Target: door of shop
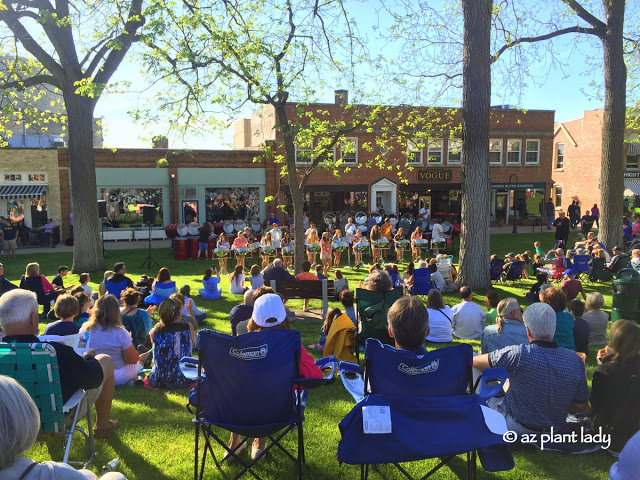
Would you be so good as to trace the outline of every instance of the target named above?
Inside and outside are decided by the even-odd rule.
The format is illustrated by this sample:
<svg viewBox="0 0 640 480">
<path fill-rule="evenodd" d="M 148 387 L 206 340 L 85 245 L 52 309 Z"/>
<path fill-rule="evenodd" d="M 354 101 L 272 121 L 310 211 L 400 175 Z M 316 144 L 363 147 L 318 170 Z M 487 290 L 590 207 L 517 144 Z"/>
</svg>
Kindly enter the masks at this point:
<svg viewBox="0 0 640 480">
<path fill-rule="evenodd" d="M 507 192 L 497 192 L 496 195 L 495 216 L 496 220 L 503 219 L 501 220 L 506 220 L 506 217 L 508 205 L 508 196 Z"/>
</svg>

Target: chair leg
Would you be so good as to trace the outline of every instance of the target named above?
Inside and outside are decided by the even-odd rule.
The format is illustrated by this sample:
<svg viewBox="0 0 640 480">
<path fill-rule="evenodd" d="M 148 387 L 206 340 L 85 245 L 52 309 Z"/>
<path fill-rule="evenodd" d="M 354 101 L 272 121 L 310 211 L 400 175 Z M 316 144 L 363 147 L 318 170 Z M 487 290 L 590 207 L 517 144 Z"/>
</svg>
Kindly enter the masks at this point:
<svg viewBox="0 0 640 480">
<path fill-rule="evenodd" d="M 194 460 L 194 480 L 198 480 L 198 466 L 199 444 L 199 425 L 195 423 L 195 440 L 194 445 L 195 443 Z"/>
</svg>

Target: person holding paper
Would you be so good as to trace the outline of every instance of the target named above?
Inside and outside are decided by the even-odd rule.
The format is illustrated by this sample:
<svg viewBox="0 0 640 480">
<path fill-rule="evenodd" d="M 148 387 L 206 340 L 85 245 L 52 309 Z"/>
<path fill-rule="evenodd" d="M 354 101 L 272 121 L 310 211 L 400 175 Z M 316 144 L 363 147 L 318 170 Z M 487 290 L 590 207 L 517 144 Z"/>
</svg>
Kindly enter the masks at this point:
<svg viewBox="0 0 640 480">
<path fill-rule="evenodd" d="M 58 342 L 45 342 L 52 345 L 56 351 L 58 362 L 63 403 L 65 402 L 80 388 L 88 390 L 90 404 L 95 403 L 96 411 L 96 425 L 94 432 L 97 438 L 105 438 L 118 427 L 118 421 L 110 419 L 111 405 L 115 389 L 113 360 L 107 355 L 96 355 L 95 350 L 89 349 L 81 356 L 76 353 L 73 348 Z M 36 335 L 38 331 L 38 305 L 36 295 L 32 292 L 21 289 L 16 289 L 3 295 L 0 299 L 0 325 L 6 336 L 2 341 L 20 343 L 36 343 L 40 341 Z"/>
</svg>

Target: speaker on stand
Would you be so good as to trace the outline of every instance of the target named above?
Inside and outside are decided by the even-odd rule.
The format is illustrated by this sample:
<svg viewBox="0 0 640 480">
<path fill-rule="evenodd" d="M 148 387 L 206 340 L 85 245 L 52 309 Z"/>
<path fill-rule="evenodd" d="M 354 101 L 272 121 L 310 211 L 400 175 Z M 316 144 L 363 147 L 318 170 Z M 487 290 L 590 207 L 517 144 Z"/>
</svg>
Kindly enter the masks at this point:
<svg viewBox="0 0 640 480">
<path fill-rule="evenodd" d="M 112 252 L 105 249 L 104 232 L 104 219 L 107 217 L 106 202 L 105 200 L 97 200 L 99 217 L 101 220 L 101 231 L 102 247 L 103 259 L 107 254 L 111 256 L 117 257 L 117 255 Z"/>
<path fill-rule="evenodd" d="M 152 205 L 142 205 L 143 223 L 147 225 L 148 229 L 148 255 L 146 259 L 142 263 L 141 268 L 145 263 L 149 263 L 147 267 L 150 270 L 152 262 L 160 268 L 160 266 L 156 260 L 152 258 L 151 251 L 151 229 L 153 224 L 155 223 L 156 213 L 155 207 Z"/>
</svg>

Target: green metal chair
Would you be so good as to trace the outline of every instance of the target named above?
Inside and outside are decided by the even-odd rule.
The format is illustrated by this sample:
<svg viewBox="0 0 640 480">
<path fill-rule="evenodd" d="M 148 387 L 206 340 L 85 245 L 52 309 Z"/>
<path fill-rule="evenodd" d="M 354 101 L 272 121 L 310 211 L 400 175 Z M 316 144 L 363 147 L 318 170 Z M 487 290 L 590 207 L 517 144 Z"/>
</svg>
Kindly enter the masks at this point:
<svg viewBox="0 0 640 480">
<path fill-rule="evenodd" d="M 95 457 L 95 452 L 91 414 L 91 408 L 86 392 L 81 389 L 77 390 L 67 402 L 63 404 L 58 365 L 55 349 L 51 345 L 43 343 L 25 344 L 13 343 L 15 344 L 0 343 L 0 374 L 14 378 L 18 383 L 24 387 L 31 396 L 40 412 L 41 422 L 41 433 L 65 433 L 65 449 L 63 462 L 76 467 L 86 467 L 92 463 Z M 73 436 L 76 431 L 84 435 L 87 461 L 69 461 L 69 457 Z M 88 432 L 77 425 L 78 418 L 85 409 L 88 426 Z"/>
</svg>

